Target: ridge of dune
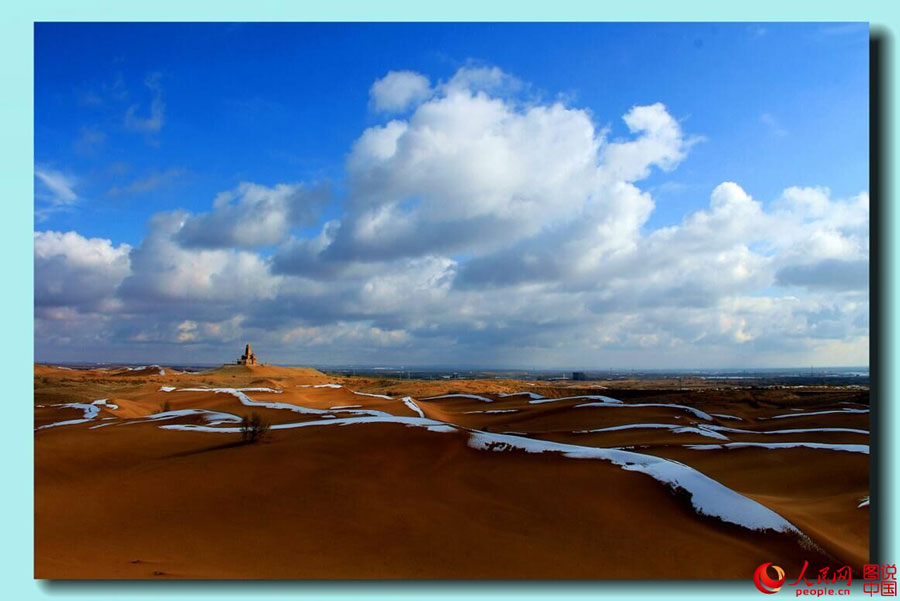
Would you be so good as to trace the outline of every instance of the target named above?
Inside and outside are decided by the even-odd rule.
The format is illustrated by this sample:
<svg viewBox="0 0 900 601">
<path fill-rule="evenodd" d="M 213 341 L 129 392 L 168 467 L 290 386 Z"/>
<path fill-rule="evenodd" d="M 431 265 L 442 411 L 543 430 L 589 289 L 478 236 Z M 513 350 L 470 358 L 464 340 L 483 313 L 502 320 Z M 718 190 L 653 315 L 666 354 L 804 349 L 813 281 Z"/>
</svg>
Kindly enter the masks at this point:
<svg viewBox="0 0 900 601">
<path fill-rule="evenodd" d="M 486 432 L 458 426 L 426 417 L 410 397 L 404 397 L 403 402 L 420 415 L 417 419 L 364 410 L 348 409 L 340 412 L 352 413 L 356 417 L 336 418 L 328 412 L 286 403 L 258 402 L 251 399 L 246 392 L 281 392 L 266 388 L 232 389 L 228 388 L 208 389 L 181 389 L 185 392 L 207 391 L 234 395 L 245 405 L 289 410 L 301 413 L 313 412 L 332 419 L 318 421 L 275 424 L 271 429 L 278 430 L 332 425 L 337 426 L 376 423 L 394 423 L 422 427 L 435 432 L 444 432 L 462 429 L 469 431 L 469 446 L 484 450 L 505 450 L 513 448 L 531 453 L 557 452 L 571 458 L 589 458 L 605 460 L 629 470 L 642 472 L 667 485 L 688 492 L 696 512 L 754 530 L 771 530 L 798 534 L 805 540 L 809 539 L 794 526 L 770 510 L 689 467 L 674 461 L 627 451 L 580 446 Z M 241 428 L 190 424 L 165 424 L 159 428 L 172 430 L 229 433 L 239 433 Z M 166 419 L 176 416 L 179 412 L 167 412 L 149 418 Z M 237 421 L 218 418 L 217 424 Z M 483 401 L 477 395 L 474 400 Z"/>
<path fill-rule="evenodd" d="M 253 376 L 258 378 L 273 377 L 309 377 L 327 379 L 331 378 L 315 368 L 309 367 L 290 367 L 271 365 L 247 365 L 225 364 L 221 366 L 201 373 L 207 376 L 215 376 L 219 375 L 224 376 L 240 375 Z"/>
</svg>

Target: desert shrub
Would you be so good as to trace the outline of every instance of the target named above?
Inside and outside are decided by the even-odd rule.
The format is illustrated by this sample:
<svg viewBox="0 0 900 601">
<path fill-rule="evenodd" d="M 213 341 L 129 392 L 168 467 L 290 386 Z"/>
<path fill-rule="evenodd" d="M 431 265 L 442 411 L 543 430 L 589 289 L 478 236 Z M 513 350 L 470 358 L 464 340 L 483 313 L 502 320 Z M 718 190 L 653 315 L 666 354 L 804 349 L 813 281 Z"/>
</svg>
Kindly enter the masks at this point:
<svg viewBox="0 0 900 601">
<path fill-rule="evenodd" d="M 166 401 L 160 405 L 158 412 L 160 413 L 164 413 L 170 411 L 171 411 L 171 406 L 169 401 L 168 400 Z"/>
<path fill-rule="evenodd" d="M 241 429 L 242 441 L 246 443 L 254 443 L 264 436 L 268 431 L 270 427 L 269 423 L 264 421 L 257 412 L 253 412 L 249 417 L 243 416 L 241 424 Z"/>
</svg>

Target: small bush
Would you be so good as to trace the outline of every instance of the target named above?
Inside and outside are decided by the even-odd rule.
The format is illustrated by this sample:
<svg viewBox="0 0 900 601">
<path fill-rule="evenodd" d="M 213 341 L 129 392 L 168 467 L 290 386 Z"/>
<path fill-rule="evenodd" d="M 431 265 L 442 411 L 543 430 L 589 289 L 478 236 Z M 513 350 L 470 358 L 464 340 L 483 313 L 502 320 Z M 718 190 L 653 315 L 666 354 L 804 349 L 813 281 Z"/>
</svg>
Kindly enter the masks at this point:
<svg viewBox="0 0 900 601">
<path fill-rule="evenodd" d="M 270 424 L 262 420 L 261 416 L 257 412 L 253 412 L 250 417 L 244 416 L 241 423 L 241 429 L 242 441 L 246 443 L 252 443 L 256 442 L 266 434 L 270 428 Z"/>
<path fill-rule="evenodd" d="M 171 411 L 171 406 L 169 401 L 168 400 L 166 401 L 160 405 L 158 413 L 164 413 L 170 411 Z"/>
</svg>

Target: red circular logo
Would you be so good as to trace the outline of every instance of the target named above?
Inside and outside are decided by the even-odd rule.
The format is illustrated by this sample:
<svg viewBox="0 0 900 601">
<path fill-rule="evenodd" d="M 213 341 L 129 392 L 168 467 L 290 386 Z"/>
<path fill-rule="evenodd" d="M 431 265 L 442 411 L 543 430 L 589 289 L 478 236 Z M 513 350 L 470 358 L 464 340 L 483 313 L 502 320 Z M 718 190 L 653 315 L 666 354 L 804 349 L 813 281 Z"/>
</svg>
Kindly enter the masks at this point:
<svg viewBox="0 0 900 601">
<path fill-rule="evenodd" d="M 760 592 L 767 594 L 773 594 L 779 591 L 786 581 L 784 569 L 769 562 L 760 565 L 754 572 L 753 580 L 755 585 Z M 767 572 L 768 566 L 772 566 L 777 575 L 776 579 L 770 578 Z"/>
</svg>

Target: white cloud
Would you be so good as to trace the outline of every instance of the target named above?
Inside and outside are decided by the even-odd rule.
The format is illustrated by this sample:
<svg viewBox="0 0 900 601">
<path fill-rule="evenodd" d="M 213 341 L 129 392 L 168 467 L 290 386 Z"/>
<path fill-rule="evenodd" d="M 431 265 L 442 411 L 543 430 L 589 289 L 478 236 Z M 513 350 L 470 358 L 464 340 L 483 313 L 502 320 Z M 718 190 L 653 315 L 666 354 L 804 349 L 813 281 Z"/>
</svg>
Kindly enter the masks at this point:
<svg viewBox="0 0 900 601">
<path fill-rule="evenodd" d="M 736 182 L 725 182 L 706 190 L 707 202 L 672 226 L 646 230 L 655 201 L 643 182 L 656 170 L 671 171 L 684 161 L 694 141 L 662 103 L 634 107 L 622 117 L 629 134 L 610 140 L 588 111 L 558 102 L 524 102 L 514 93 L 524 85 L 498 69 L 466 67 L 445 82 L 401 88 L 373 88 L 372 100 L 410 113 L 364 130 L 348 152 L 342 212 L 330 211 L 316 234 L 299 236 L 297 228 L 316 224 L 328 196 L 322 189 L 298 184 L 263 185 L 246 183 L 219 195 L 206 213 L 160 213 L 151 220 L 149 235 L 134 249 L 71 234 L 36 233 L 36 334 L 65 347 L 82 340 L 183 345 L 215 354 L 222 345 L 251 338 L 273 362 L 460 363 L 617 367 L 628 365 L 655 366 L 866 363 L 869 195 L 835 199 L 826 187 L 788 187 L 778 198 L 758 200 Z M 75 183 L 55 178 L 61 198 Z M 103 306 L 117 312 L 113 322 L 95 313 Z"/>
<path fill-rule="evenodd" d="M 411 71 L 391 71 L 382 78 L 375 81 L 370 89 L 370 97 L 373 108 L 377 111 L 384 112 L 402 112 L 414 105 L 426 99 L 432 92 L 428 78 L 418 73 Z"/>
<path fill-rule="evenodd" d="M 367 129 L 356 142 L 346 162 L 352 212 L 336 228 L 328 246 L 313 259 L 333 262 L 386 260 L 437 253 L 480 253 L 505 246 L 584 217 L 594 220 L 606 238 L 627 244 L 652 210 L 653 202 L 629 183 L 647 176 L 653 166 L 671 170 L 685 155 L 687 145 L 680 128 L 662 104 L 633 108 L 623 119 L 636 136 L 632 140 L 607 143 L 587 112 L 558 103 L 519 105 L 512 99 L 492 96 L 480 88 L 505 76 L 497 69 L 462 69 L 433 97 L 419 105 L 407 120 L 396 120 Z M 314 271 L 309 255 L 294 263 L 281 253 L 275 262 L 285 273 L 309 273 Z"/>
<path fill-rule="evenodd" d="M 292 226 L 305 226 L 313 223 L 329 194 L 328 189 L 323 187 L 313 188 L 300 184 L 279 184 L 271 188 L 257 184 L 244 182 L 231 191 L 221 193 L 214 199 L 212 212 L 186 216 L 181 228 L 175 235 L 176 239 L 186 247 L 205 248 L 221 248 L 230 247 L 251 248 L 272 246 L 284 240 Z"/>
<path fill-rule="evenodd" d="M 47 167 L 35 167 L 35 176 L 37 183 L 35 190 L 36 207 L 35 214 L 39 221 L 45 219 L 50 213 L 67 209 L 78 203 L 79 199 L 78 195 L 75 191 L 77 180 L 71 176 Z"/>
<path fill-rule="evenodd" d="M 458 70 L 451 79 L 442 86 L 447 94 L 456 91 L 472 91 L 477 92 L 481 91 L 501 95 L 518 91 L 524 87 L 521 81 L 495 66 L 490 67 L 484 66 L 468 66 Z"/>
<path fill-rule="evenodd" d="M 603 149 L 604 161 L 603 170 L 607 176 L 614 181 L 633 182 L 645 178 L 649 175 L 651 167 L 656 166 L 667 171 L 673 169 L 685 156 L 690 143 L 684 139 L 680 126 L 660 102 L 649 106 L 635 106 L 623 118 L 631 133 L 641 135 L 634 140 L 610 143 Z"/>
<path fill-rule="evenodd" d="M 269 274 L 268 265 L 259 255 L 250 252 L 232 249 L 198 250 L 185 248 L 173 239 L 180 231 L 188 218 L 184 212 L 158 213 L 151 221 L 150 232 L 141 245 L 133 250 L 131 256 L 132 273 L 122 284 L 122 294 L 133 302 L 152 303 L 156 302 L 171 303 L 196 304 L 202 313 L 205 304 L 232 304 L 232 308 L 257 300 L 272 298 L 276 294 L 279 278 Z"/>
<path fill-rule="evenodd" d="M 165 107 L 161 82 L 161 73 L 151 73 L 146 76 L 144 84 L 151 92 L 151 98 L 148 115 L 144 117 L 139 116 L 140 105 L 132 104 L 127 108 L 124 118 L 124 124 L 127 129 L 138 132 L 152 134 L 158 133 L 164 125 Z"/>
<path fill-rule="evenodd" d="M 65 232 L 46 231 L 34 233 L 35 305 L 36 309 L 55 307 L 69 307 L 74 310 L 89 312 L 109 308 L 115 304 L 114 298 L 118 286 L 130 271 L 130 245 L 124 244 L 115 247 L 109 239 L 86 238 L 75 232 Z"/>
</svg>

